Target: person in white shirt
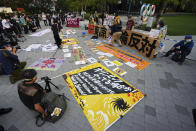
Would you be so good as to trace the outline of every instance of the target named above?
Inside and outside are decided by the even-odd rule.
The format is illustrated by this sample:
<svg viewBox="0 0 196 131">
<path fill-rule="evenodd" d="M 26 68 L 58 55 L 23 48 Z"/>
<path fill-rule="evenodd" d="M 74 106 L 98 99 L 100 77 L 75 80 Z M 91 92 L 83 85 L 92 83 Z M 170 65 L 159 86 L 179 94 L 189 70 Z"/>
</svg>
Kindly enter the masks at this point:
<svg viewBox="0 0 196 131">
<path fill-rule="evenodd" d="M 43 22 L 44 21 L 45 26 L 48 26 L 47 22 L 47 18 L 45 14 L 43 12 L 42 17 Z"/>
<path fill-rule="evenodd" d="M 6 36 L 9 37 L 10 37 L 10 36 L 13 32 L 12 27 L 11 29 L 12 25 L 9 20 L 9 17 L 6 16 L 5 19 L 2 20 L 2 22 L 3 30 Z"/>
<path fill-rule="evenodd" d="M 2 24 L 4 31 L 6 29 L 10 29 L 11 27 L 11 23 L 9 22 L 9 18 L 8 17 L 4 17 L 6 18 L 2 20 Z"/>
</svg>

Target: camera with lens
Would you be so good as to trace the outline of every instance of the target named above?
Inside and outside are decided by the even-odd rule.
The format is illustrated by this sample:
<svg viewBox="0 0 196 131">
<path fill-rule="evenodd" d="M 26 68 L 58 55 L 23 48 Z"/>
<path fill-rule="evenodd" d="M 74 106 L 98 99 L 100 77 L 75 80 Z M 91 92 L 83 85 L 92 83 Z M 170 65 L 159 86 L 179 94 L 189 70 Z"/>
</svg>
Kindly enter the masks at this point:
<svg viewBox="0 0 196 131">
<path fill-rule="evenodd" d="M 44 77 L 41 77 L 41 80 L 48 81 L 52 80 L 47 76 Z"/>
</svg>

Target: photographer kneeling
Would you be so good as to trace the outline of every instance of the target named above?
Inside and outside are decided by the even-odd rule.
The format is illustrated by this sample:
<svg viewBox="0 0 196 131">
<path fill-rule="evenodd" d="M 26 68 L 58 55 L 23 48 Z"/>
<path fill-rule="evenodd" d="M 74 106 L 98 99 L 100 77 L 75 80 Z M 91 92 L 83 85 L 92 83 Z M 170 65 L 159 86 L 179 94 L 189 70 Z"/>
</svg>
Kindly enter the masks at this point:
<svg viewBox="0 0 196 131">
<path fill-rule="evenodd" d="M 18 84 L 18 93 L 22 103 L 30 109 L 34 110 L 42 114 L 41 118 L 46 118 L 43 120 L 46 120 L 53 123 L 60 119 L 64 113 L 64 112 L 66 108 L 66 103 L 65 96 L 63 95 L 59 95 L 53 92 L 49 91 L 48 92 L 46 88 L 45 90 L 37 83 L 34 82 L 37 80 L 37 72 L 33 69 L 26 69 L 24 72 L 24 81 Z M 40 118 L 40 114 L 37 118 L 36 123 L 37 126 L 41 126 L 42 124 L 41 125 L 37 123 L 38 118 Z"/>
<path fill-rule="evenodd" d="M 10 81 L 13 85 L 16 81 L 23 79 L 23 70 L 26 65 L 26 62 L 19 62 L 18 56 L 16 54 L 17 49 L 14 46 L 13 48 L 8 44 L 2 46 L 3 48 L 4 49 L 0 49 L 0 74 L 5 75 L 10 75 Z"/>
<path fill-rule="evenodd" d="M 35 82 L 37 79 L 37 72 L 33 69 L 28 69 L 24 71 L 24 81 L 20 82 L 18 86 L 18 93 L 21 100 L 24 105 L 28 107 L 28 108 L 36 111 L 41 113 L 43 116 L 47 116 L 48 115 L 47 112 L 45 112 L 43 107 L 41 105 L 41 101 L 43 97 L 46 92 L 45 91 L 39 84 L 35 83 Z"/>
</svg>

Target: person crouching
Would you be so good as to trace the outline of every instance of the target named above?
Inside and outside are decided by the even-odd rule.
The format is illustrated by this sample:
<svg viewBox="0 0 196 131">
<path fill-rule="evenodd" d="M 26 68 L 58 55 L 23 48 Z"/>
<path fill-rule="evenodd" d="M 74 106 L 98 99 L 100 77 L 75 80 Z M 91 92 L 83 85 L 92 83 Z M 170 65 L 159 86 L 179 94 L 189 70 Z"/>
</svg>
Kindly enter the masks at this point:
<svg viewBox="0 0 196 131">
<path fill-rule="evenodd" d="M 20 83 L 18 85 L 18 91 L 19 97 L 23 104 L 29 108 L 29 109 L 34 110 L 42 114 L 42 116 L 46 116 L 45 117 L 48 115 L 47 111 L 44 111 L 44 109 L 41 105 L 41 101 L 43 97 L 46 92 L 38 83 L 35 83 L 37 79 L 37 72 L 33 69 L 26 69 L 24 72 L 24 80 Z"/>
</svg>

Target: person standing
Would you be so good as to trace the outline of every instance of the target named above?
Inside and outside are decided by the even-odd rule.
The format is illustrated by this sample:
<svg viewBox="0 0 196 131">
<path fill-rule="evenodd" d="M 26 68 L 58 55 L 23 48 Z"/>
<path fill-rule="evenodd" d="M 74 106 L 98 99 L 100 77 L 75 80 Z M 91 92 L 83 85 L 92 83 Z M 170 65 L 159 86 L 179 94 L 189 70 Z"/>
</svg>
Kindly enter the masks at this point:
<svg viewBox="0 0 196 131">
<path fill-rule="evenodd" d="M 47 21 L 46 15 L 43 13 L 42 15 L 42 19 L 44 22 L 45 26 L 48 26 Z"/>
<path fill-rule="evenodd" d="M 51 26 L 52 26 L 51 20 L 51 16 L 48 12 L 47 17 L 47 19 L 50 27 Z"/>
<path fill-rule="evenodd" d="M 40 21 L 38 15 L 36 15 L 34 16 L 35 20 L 35 23 L 37 28 L 40 29 L 41 29 Z"/>
<path fill-rule="evenodd" d="M 51 28 L 51 29 L 53 32 L 54 38 L 56 43 L 55 44 L 59 47 L 57 48 L 61 48 L 61 40 L 59 36 L 60 28 L 58 22 L 58 20 L 56 19 L 54 19 L 53 24 Z"/>
<path fill-rule="evenodd" d="M 135 23 L 133 18 L 131 17 L 133 16 L 128 16 L 128 20 L 126 26 L 126 30 L 133 30 L 134 28 Z"/>
<path fill-rule="evenodd" d="M 20 18 L 20 24 L 24 29 L 25 34 L 28 34 L 28 29 L 26 20 L 25 19 L 23 14 Z"/>
</svg>

